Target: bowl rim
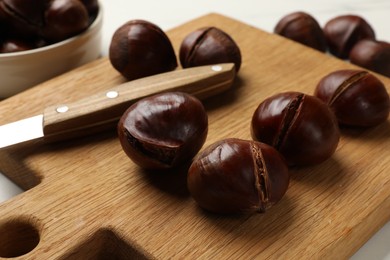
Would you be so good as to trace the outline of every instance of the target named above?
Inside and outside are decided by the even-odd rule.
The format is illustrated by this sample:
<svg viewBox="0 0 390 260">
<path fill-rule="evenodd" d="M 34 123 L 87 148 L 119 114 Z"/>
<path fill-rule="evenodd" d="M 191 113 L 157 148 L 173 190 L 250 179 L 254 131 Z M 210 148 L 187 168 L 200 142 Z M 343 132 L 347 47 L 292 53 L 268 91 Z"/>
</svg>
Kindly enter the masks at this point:
<svg viewBox="0 0 390 260">
<path fill-rule="evenodd" d="M 55 43 L 45 46 L 29 50 L 7 53 L 0 53 L 0 59 L 4 58 L 19 57 L 30 55 L 50 50 L 55 49 L 79 38 L 82 38 L 83 36 L 92 32 L 99 26 L 101 22 L 103 17 L 103 13 L 101 4 L 99 2 L 99 7 L 98 12 L 94 20 L 90 26 L 87 29 L 80 33 L 67 39 L 63 40 L 59 42 Z"/>
</svg>

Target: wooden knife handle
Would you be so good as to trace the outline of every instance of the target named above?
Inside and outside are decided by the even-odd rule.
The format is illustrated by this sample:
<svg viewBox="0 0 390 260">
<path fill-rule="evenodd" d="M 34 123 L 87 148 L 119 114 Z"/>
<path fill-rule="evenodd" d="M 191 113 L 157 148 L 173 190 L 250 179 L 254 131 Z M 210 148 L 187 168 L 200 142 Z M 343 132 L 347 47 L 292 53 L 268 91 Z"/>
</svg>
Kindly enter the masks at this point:
<svg viewBox="0 0 390 260">
<path fill-rule="evenodd" d="M 92 95 L 88 97 L 73 103 L 49 107 L 44 110 L 43 117 L 43 129 L 46 141 L 71 138 L 92 133 L 106 129 L 115 124 L 130 105 L 140 99 L 161 92 L 179 91 L 188 93 L 202 99 L 218 94 L 230 88 L 234 80 L 236 72 L 234 64 L 230 63 L 204 66 L 172 71 L 127 82 L 105 92 Z"/>
</svg>

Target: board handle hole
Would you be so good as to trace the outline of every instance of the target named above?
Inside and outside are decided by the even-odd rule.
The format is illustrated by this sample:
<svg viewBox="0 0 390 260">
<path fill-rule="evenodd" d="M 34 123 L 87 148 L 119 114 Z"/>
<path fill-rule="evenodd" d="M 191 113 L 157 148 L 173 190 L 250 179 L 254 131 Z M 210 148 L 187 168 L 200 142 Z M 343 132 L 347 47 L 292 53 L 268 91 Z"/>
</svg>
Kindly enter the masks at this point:
<svg viewBox="0 0 390 260">
<path fill-rule="evenodd" d="M 25 219 L 16 219 L 14 220 L 10 220 L 3 223 L 0 222 L 0 257 L 9 258 L 21 256 L 26 254 L 32 251 L 38 244 L 40 240 L 40 235 L 38 229 L 29 220 Z"/>
</svg>

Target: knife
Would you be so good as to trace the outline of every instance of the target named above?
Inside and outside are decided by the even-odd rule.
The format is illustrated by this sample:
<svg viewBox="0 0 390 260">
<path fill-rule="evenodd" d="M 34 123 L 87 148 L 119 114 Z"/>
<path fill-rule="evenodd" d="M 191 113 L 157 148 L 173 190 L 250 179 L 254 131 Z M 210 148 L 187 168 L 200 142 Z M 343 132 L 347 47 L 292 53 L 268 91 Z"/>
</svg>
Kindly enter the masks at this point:
<svg viewBox="0 0 390 260">
<path fill-rule="evenodd" d="M 43 114 L 34 116 L 1 126 L 0 127 L 0 149 L 5 147 L 32 140 L 40 139 L 50 142 L 88 135 L 114 127 L 118 120 L 130 105 L 140 99 L 157 93 L 175 91 L 185 92 L 193 95 L 200 99 L 202 99 L 213 96 L 227 90 L 232 86 L 236 73 L 235 68 L 233 63 L 225 63 L 223 64 L 210 65 L 178 70 L 159 74 L 127 82 L 122 84 L 107 91 L 101 92 L 72 103 L 50 106 L 44 109 Z"/>
</svg>

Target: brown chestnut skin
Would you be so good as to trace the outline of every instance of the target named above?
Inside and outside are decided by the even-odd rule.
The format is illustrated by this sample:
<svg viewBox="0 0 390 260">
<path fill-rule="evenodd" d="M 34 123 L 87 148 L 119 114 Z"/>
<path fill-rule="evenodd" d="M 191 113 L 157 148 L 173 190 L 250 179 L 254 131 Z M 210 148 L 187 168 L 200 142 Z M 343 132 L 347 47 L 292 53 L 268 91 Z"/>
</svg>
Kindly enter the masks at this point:
<svg viewBox="0 0 390 260">
<path fill-rule="evenodd" d="M 365 39 L 360 41 L 355 45 L 351 51 L 349 56 L 350 62 L 361 67 L 368 69 L 386 76 L 390 78 L 390 43 L 382 41 L 369 40 Z"/>
<path fill-rule="evenodd" d="M 289 166 L 297 165 L 298 166 L 318 164 L 332 156 L 336 149 L 340 138 L 340 133 L 336 118 L 328 106 L 322 101 L 316 97 L 298 92 L 283 92 L 269 97 L 259 104 L 253 115 L 251 123 L 251 133 L 254 140 L 266 143 L 276 148 L 285 158 Z"/>
<path fill-rule="evenodd" d="M 389 114 L 390 102 L 388 93 L 382 82 L 372 74 L 366 71 L 360 70 L 337 70 L 327 75 L 321 79 L 316 88 L 314 95 L 326 102 L 334 112 L 338 120 L 341 125 L 365 127 L 369 127 L 377 125 L 387 120 Z"/>
<path fill-rule="evenodd" d="M 48 0 L 2 0 L 9 11 L 14 16 L 24 20 L 29 24 L 33 24 L 41 28 L 44 24 L 43 13 L 48 2 Z"/>
<path fill-rule="evenodd" d="M 236 71 L 239 71 L 241 64 L 241 53 L 239 48 L 235 41 L 225 32 L 218 28 L 214 27 L 207 27 L 196 30 L 187 35 L 182 42 L 180 47 L 179 56 L 180 62 L 183 68 L 184 68 L 221 63 L 234 63 L 235 65 Z"/>
<path fill-rule="evenodd" d="M 148 76 L 173 70 L 177 67 L 177 61 L 172 44 L 167 35 L 156 25 L 147 21 L 141 20 L 131 20 L 126 23 L 117 29 L 113 35 L 109 49 L 109 58 L 112 66 L 126 78 L 130 80 Z"/>
<path fill-rule="evenodd" d="M 327 51 L 327 46 L 325 37 L 321 27 L 317 21 L 310 14 L 303 12 L 294 12 L 282 17 L 277 24 L 274 29 L 274 33 L 282 36 L 305 45 L 323 52 Z"/>
<path fill-rule="evenodd" d="M 207 114 L 201 102 L 194 97 L 188 94 L 177 92 L 169 92 L 158 94 L 142 99 L 130 106 L 122 116 L 118 124 L 118 136 L 123 149 L 130 159 L 139 166 L 146 169 L 169 169 L 182 166 L 190 161 L 200 149 L 203 145 L 207 136 L 208 128 L 208 119 Z"/>
<path fill-rule="evenodd" d="M 46 0 L 4 0 L 0 2 L 0 20 L 2 20 L 8 34 L 12 35 L 13 38 L 17 37 L 18 38 L 29 39 L 36 36 L 39 32 L 39 31 L 43 26 L 44 22 L 43 17 L 43 13 L 45 9 Z"/>
<path fill-rule="evenodd" d="M 289 172 L 285 161 L 278 151 L 266 144 L 254 141 L 229 138 L 217 142 L 209 146 L 196 156 L 188 171 L 187 184 L 190 193 L 199 206 L 211 212 L 225 214 L 240 213 L 265 212 L 276 203 L 279 202 L 286 192 L 289 184 Z"/>
<path fill-rule="evenodd" d="M 57 42 L 69 38 L 78 34 L 83 31 L 88 27 L 89 23 L 89 17 L 88 12 L 86 8 L 80 0 L 52 0 L 49 4 L 45 11 L 45 17 L 46 25 L 42 32 L 42 36 L 47 40 L 51 42 Z"/>
<path fill-rule="evenodd" d="M 342 59 L 347 59 L 351 50 L 357 42 L 363 39 L 375 39 L 375 33 L 372 27 L 366 20 L 359 16 L 355 15 L 341 15 L 343 16 L 338 16 L 328 21 L 325 25 L 323 29 L 324 34 L 327 41 L 330 53 Z"/>
</svg>

